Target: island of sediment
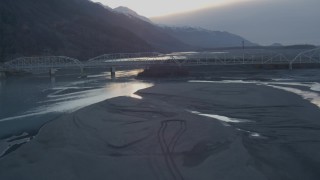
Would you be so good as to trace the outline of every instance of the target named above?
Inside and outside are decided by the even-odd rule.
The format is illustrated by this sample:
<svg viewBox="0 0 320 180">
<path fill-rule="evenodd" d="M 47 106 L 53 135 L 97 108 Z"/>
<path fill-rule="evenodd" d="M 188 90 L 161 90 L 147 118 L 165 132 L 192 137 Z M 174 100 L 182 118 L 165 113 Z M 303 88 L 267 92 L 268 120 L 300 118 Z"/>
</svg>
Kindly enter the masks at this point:
<svg viewBox="0 0 320 180">
<path fill-rule="evenodd" d="M 135 179 L 140 180 L 204 180 L 208 179 L 231 180 L 306 179 L 310 180 L 319 178 L 320 149 L 319 140 L 319 125 L 320 109 L 298 96 L 278 89 L 253 84 L 193 83 L 181 83 L 162 83 L 136 93 L 143 99 L 136 99 L 128 97 L 118 97 L 95 104 L 66 115 L 45 125 L 33 140 L 0 159 L 0 179 L 9 180 L 23 179 L 28 180 L 64 180 L 98 180 L 102 179 L 119 180 Z M 220 121 L 215 117 L 226 117 L 235 118 L 246 121 L 236 123 Z M 200 116 L 198 113 L 216 115 L 211 117 L 207 116 Z"/>
</svg>

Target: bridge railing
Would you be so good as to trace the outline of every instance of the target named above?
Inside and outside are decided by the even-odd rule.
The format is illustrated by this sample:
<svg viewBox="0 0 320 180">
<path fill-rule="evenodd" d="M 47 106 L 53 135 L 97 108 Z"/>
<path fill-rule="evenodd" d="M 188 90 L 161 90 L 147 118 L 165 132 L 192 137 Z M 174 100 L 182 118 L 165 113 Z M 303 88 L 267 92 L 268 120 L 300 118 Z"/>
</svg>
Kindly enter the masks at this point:
<svg viewBox="0 0 320 180">
<path fill-rule="evenodd" d="M 170 59 L 167 55 L 159 53 L 153 52 L 149 52 L 145 53 L 139 53 L 119 54 L 105 54 L 91 59 L 85 62 L 84 61 L 84 66 L 89 67 L 93 67 L 103 65 L 122 65 L 124 66 L 131 65 L 152 64 L 156 62 L 165 61 L 169 59 Z"/>
<path fill-rule="evenodd" d="M 21 57 L 5 63 L 5 65 L 7 69 L 11 69 L 19 71 L 23 70 L 24 71 L 31 71 L 54 68 L 59 68 L 76 67 L 82 69 L 83 64 L 82 63 L 82 62 L 76 59 L 64 56 L 47 56 L 45 57 Z"/>
<path fill-rule="evenodd" d="M 162 55 L 162 54 L 155 52 L 143 52 L 141 53 L 126 53 L 108 54 L 104 54 L 88 60 L 87 62 L 100 61 L 114 60 L 129 59 L 135 58 L 150 57 L 154 57 Z"/>
<path fill-rule="evenodd" d="M 296 63 L 320 63 L 320 47 L 318 48 L 313 49 L 305 51 L 304 51 L 298 54 L 291 62 L 291 64 Z"/>
<path fill-rule="evenodd" d="M 293 63 L 320 63 L 320 48 L 306 50 L 308 51 L 290 50 L 280 50 L 282 51 L 256 49 L 252 50 L 231 50 L 211 52 L 180 52 L 168 54 L 163 54 L 154 52 L 132 53 L 120 54 L 122 53 L 114 54 L 106 54 L 96 57 L 84 62 L 82 62 L 76 59 L 64 56 L 31 57 L 23 57 L 15 59 L 4 64 L 6 69 L 22 70 L 26 71 L 45 70 L 52 68 L 80 68 L 82 71 L 84 67 L 101 67 L 124 66 L 133 66 L 131 67 L 140 66 L 148 66 L 154 64 L 160 64 L 184 66 L 205 65 L 229 65 L 252 64 L 289 64 L 291 67 Z"/>
</svg>

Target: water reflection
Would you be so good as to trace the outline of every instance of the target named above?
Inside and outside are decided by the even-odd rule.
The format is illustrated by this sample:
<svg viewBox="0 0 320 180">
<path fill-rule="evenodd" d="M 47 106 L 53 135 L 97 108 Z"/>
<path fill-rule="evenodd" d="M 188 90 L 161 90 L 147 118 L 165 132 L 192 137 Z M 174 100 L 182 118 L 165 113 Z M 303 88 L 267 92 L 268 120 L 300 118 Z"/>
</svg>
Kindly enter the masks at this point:
<svg viewBox="0 0 320 180">
<path fill-rule="evenodd" d="M 106 100 L 112 98 L 120 96 L 127 96 L 136 98 L 140 99 L 142 98 L 134 94 L 137 91 L 141 89 L 147 88 L 152 86 L 152 83 L 136 82 L 128 82 L 122 83 L 117 82 L 113 83 L 109 83 L 104 86 L 99 88 L 81 87 L 65 87 L 55 88 L 55 92 L 48 94 L 46 100 L 37 103 L 42 105 L 25 112 L 21 115 L 0 119 L 0 121 L 4 121 L 39 115 L 51 113 L 59 113 L 72 112 L 86 106 Z"/>
<path fill-rule="evenodd" d="M 133 74 L 134 75 L 141 70 L 132 70 L 128 71 L 121 71 L 117 72 L 118 79 L 110 80 L 110 72 L 106 71 L 89 75 L 88 78 L 83 79 L 77 78 L 78 75 L 72 76 L 53 76 L 48 79 L 48 76 L 43 77 L 35 76 L 23 78 L 12 78 L 9 85 L 6 85 L 5 90 L 0 95 L 0 105 L 1 109 L 0 116 L 0 122 L 18 119 L 32 118 L 33 116 L 44 115 L 51 113 L 60 113 L 71 112 L 80 108 L 111 98 L 119 96 L 127 96 L 137 98 L 142 98 L 133 94 L 138 90 L 152 86 L 153 84 L 135 80 L 130 78 Z M 0 91 L 4 86 L 4 81 L 0 81 Z"/>
<path fill-rule="evenodd" d="M 112 83 L 108 84 L 101 88 L 90 89 L 84 88 L 79 87 L 78 89 L 74 88 L 67 88 L 62 90 L 66 91 L 70 90 L 70 92 L 56 95 L 53 95 L 62 91 L 58 90 L 52 94 L 48 95 L 48 101 L 41 102 L 46 105 L 41 106 L 30 111 L 27 113 L 34 114 L 43 114 L 55 112 L 72 112 L 86 106 L 103 101 L 107 99 L 122 96 L 138 97 L 133 95 L 135 92 L 141 89 L 147 88 L 153 85 L 149 83 L 139 82 L 128 82 L 124 83 Z M 47 105 L 48 102 L 55 102 L 50 104 Z"/>
<path fill-rule="evenodd" d="M 316 83 L 311 86 L 311 90 L 320 92 L 320 84 L 318 83 Z"/>
<path fill-rule="evenodd" d="M 249 120 L 235 118 L 229 117 L 213 114 L 207 114 L 195 111 L 190 111 L 191 113 L 196 114 L 198 115 L 207 117 L 215 119 L 223 122 L 230 123 L 240 123 L 253 122 Z"/>
</svg>

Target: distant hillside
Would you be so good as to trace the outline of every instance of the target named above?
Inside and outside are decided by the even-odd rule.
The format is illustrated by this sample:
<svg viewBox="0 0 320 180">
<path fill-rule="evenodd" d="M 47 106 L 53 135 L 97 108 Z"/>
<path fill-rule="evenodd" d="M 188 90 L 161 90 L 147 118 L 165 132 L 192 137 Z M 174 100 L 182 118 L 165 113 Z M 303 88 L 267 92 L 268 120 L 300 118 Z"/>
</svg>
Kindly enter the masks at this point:
<svg viewBox="0 0 320 180">
<path fill-rule="evenodd" d="M 86 0 L 0 0 L 0 60 L 8 59 L 13 57 L 22 56 L 55 55 L 64 55 L 74 57 L 81 59 L 87 59 L 104 53 L 127 52 L 152 51 L 174 51 L 188 49 L 189 47 L 166 33 L 160 28 L 137 18 L 133 18 L 123 14 L 115 12 L 96 3 Z"/>
<path fill-rule="evenodd" d="M 274 43 L 269 46 L 271 47 L 283 47 L 283 44 L 279 43 Z"/>
<path fill-rule="evenodd" d="M 207 30 L 202 28 L 184 27 L 163 27 L 164 30 L 170 35 L 180 40 L 181 41 L 194 46 L 205 48 L 209 48 L 230 47 L 237 47 L 242 46 L 242 41 L 244 41 L 246 46 L 257 46 L 257 44 L 255 44 L 237 35 L 226 32 L 219 31 L 215 31 Z"/>
<path fill-rule="evenodd" d="M 314 45 L 304 44 L 296 44 L 298 45 L 293 45 L 283 46 L 283 48 L 290 49 L 313 49 L 318 47 Z"/>
</svg>

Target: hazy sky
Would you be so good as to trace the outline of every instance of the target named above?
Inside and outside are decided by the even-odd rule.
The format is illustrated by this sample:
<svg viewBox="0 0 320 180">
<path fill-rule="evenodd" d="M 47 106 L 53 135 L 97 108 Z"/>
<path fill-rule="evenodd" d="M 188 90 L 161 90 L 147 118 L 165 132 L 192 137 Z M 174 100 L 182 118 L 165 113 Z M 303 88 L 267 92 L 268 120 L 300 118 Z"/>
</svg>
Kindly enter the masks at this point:
<svg viewBox="0 0 320 180">
<path fill-rule="evenodd" d="M 192 26 L 201 27 L 214 30 L 226 31 L 240 35 L 254 42 L 266 45 L 277 42 L 285 44 L 304 44 L 304 43 L 320 45 L 320 9 L 320 0 L 253 0 L 249 2 L 240 2 L 225 6 L 209 8 L 191 12 L 170 16 L 158 18 L 152 18 L 153 21 L 157 23 L 175 26 Z"/>
<path fill-rule="evenodd" d="M 137 12 L 141 15 L 154 18 L 150 19 L 157 23 L 173 26 L 193 26 L 206 28 L 212 30 L 226 31 L 240 35 L 249 40 L 258 43 L 266 45 L 278 42 L 285 44 L 302 44 L 307 43 L 320 45 L 320 25 L 319 21 L 320 15 L 320 0 L 91 0 L 95 2 L 100 2 L 112 8 L 120 6 L 125 6 Z"/>
<path fill-rule="evenodd" d="M 100 2 L 112 8 L 114 8 L 120 6 L 125 6 L 130 8 L 142 15 L 147 17 L 160 16 L 170 14 L 178 13 L 188 11 L 205 8 L 214 6 L 218 6 L 231 3 L 242 1 L 250 1 L 248 0 L 91 0 L 95 2 Z M 256 0 L 254 1 L 258 1 L 260 0 Z"/>
</svg>

